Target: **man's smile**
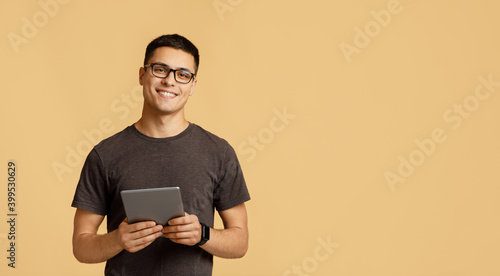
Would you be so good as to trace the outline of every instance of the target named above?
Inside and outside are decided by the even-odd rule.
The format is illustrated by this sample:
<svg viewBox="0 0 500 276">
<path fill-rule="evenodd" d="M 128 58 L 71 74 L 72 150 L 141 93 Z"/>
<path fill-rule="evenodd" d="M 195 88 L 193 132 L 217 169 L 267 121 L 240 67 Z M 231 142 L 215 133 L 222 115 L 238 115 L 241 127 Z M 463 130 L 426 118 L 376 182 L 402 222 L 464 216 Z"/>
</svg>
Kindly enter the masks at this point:
<svg viewBox="0 0 500 276">
<path fill-rule="evenodd" d="M 156 90 L 156 92 L 160 94 L 161 96 L 166 97 L 170 99 L 175 97 L 179 95 L 178 94 L 173 92 L 167 91 Z"/>
</svg>

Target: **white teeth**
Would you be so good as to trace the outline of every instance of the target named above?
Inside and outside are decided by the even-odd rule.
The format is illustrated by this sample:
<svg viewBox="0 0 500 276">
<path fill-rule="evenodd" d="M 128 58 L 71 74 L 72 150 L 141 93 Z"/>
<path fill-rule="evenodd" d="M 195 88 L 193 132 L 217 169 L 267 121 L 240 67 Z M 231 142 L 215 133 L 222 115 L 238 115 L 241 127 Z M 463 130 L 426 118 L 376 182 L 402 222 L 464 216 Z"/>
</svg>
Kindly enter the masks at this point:
<svg viewBox="0 0 500 276">
<path fill-rule="evenodd" d="M 177 96 L 175 94 L 168 92 L 159 92 L 160 94 L 165 96 L 172 97 Z"/>
</svg>

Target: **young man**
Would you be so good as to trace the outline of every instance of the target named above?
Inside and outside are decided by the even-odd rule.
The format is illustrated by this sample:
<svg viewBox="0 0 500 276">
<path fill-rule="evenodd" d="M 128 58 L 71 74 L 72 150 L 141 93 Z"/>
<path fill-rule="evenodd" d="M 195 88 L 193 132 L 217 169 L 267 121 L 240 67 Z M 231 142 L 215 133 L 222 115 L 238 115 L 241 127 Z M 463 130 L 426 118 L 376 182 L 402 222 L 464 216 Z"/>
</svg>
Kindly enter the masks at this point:
<svg viewBox="0 0 500 276">
<path fill-rule="evenodd" d="M 164 35 L 152 41 L 147 47 L 144 64 L 139 71 L 139 81 L 143 88 L 144 103 L 142 115 L 139 121 L 95 146 L 86 159 L 75 194 L 72 206 L 77 208 L 74 219 L 73 250 L 75 256 L 80 262 L 93 263 L 106 261 L 105 275 L 212 275 L 213 256 L 225 258 L 238 258 L 244 256 L 248 247 L 247 213 L 244 203 L 250 199 L 240 166 L 233 148 L 224 140 L 187 121 L 184 114 L 184 106 L 195 89 L 199 58 L 198 50 L 190 41 L 180 35 Z M 119 191 L 133 189 L 163 187 L 180 186 L 186 216 L 169 220 L 168 226 L 156 225 L 152 220 L 131 224 L 127 222 Z M 224 229 L 213 229 L 214 207 L 218 212 L 224 224 Z M 97 234 L 98 228 L 107 215 L 107 234 Z"/>
</svg>

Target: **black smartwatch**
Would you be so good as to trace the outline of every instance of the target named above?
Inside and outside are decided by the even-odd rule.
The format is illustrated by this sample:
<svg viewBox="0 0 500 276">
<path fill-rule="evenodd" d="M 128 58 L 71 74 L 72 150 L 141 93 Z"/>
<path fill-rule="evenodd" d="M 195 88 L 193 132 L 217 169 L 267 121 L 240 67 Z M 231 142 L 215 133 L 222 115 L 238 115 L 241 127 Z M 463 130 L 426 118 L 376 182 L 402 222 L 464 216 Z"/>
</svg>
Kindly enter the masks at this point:
<svg viewBox="0 0 500 276">
<path fill-rule="evenodd" d="M 200 242 L 195 245 L 199 246 L 204 245 L 210 238 L 210 227 L 200 222 L 201 226 L 201 238 Z"/>
</svg>

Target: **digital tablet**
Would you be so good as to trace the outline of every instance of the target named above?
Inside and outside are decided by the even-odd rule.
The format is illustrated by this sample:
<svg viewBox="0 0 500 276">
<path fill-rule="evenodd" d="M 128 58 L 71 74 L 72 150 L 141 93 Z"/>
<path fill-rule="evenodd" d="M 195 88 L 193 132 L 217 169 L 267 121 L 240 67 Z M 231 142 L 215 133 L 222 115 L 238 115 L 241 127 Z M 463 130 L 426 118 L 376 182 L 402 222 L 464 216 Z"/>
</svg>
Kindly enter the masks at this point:
<svg viewBox="0 0 500 276">
<path fill-rule="evenodd" d="M 147 189 L 125 190 L 121 191 L 121 195 L 127 219 L 130 224 L 142 221 L 154 221 L 158 224 L 165 226 L 170 219 L 185 215 L 179 187 L 167 187 L 165 188 L 153 188 Z"/>
</svg>

